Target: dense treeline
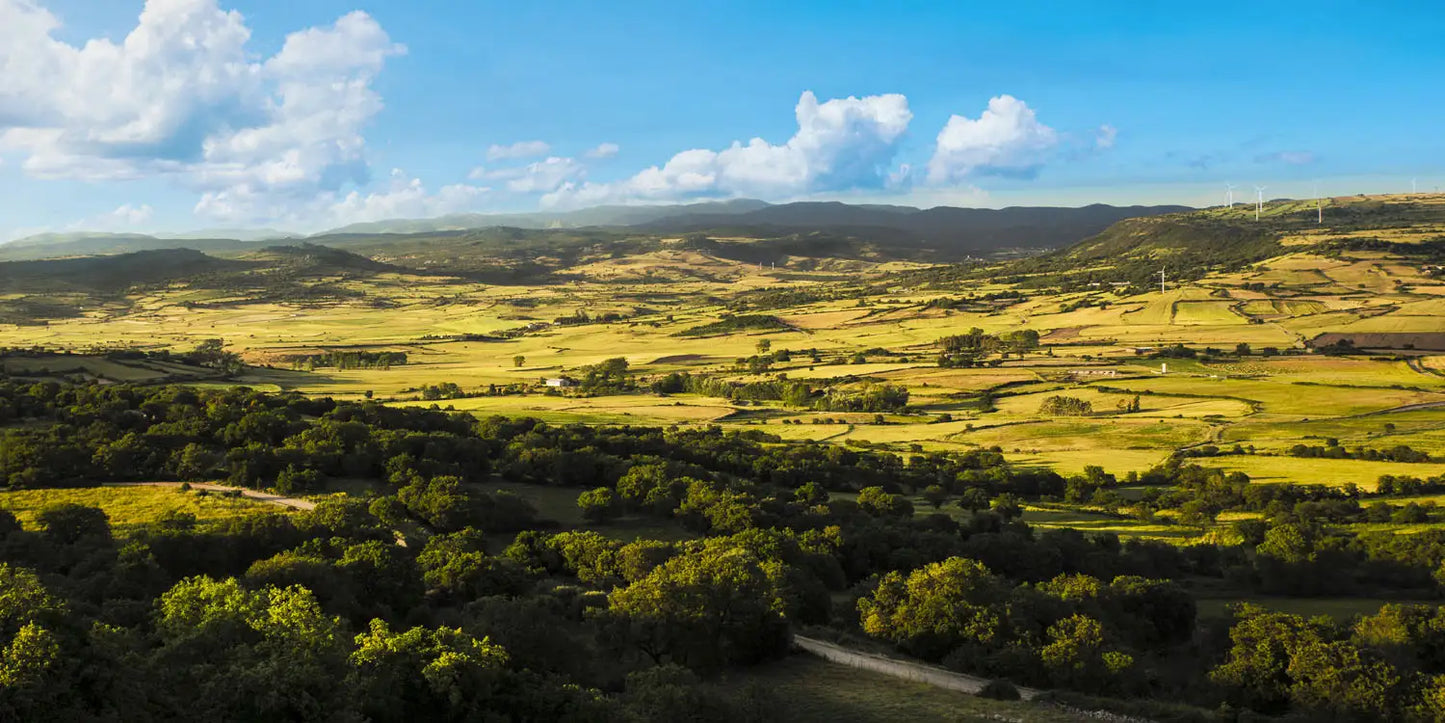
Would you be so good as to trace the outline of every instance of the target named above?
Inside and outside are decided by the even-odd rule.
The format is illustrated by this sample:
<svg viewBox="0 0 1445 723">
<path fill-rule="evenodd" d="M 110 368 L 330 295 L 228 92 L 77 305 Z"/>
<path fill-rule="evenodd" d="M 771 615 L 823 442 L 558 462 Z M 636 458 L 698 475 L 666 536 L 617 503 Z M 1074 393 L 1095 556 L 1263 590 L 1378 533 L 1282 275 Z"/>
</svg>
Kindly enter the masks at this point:
<svg viewBox="0 0 1445 723">
<path fill-rule="evenodd" d="M 944 367 L 968 367 L 995 353 L 1001 353 L 1005 357 L 1010 353 L 1022 354 L 1038 348 L 1040 335 L 1037 331 L 1028 329 L 1005 332 L 997 335 L 985 333 L 982 329 L 974 327 L 964 334 L 947 336 L 939 339 L 936 343 L 942 350 L 938 358 L 938 365 Z"/>
<path fill-rule="evenodd" d="M 761 314 L 726 314 L 718 321 L 701 325 L 678 332 L 676 336 L 690 337 L 720 335 L 743 331 L 786 331 L 794 328 L 776 316 Z"/>
<path fill-rule="evenodd" d="M 1413 449 L 1407 445 L 1399 445 L 1386 449 L 1375 449 L 1358 446 L 1351 450 L 1347 449 L 1332 440 L 1326 446 L 1295 444 L 1289 450 L 1289 455 L 1297 457 L 1343 459 L 1350 459 L 1412 463 L 1427 463 L 1433 461 L 1431 456 L 1427 451 Z"/>
<path fill-rule="evenodd" d="M 1180 462 L 1121 481 L 1098 467 L 1074 477 L 1010 466 L 996 450 L 900 455 L 716 429 L 564 426 L 232 389 L 0 383 L 0 473 L 11 488 L 135 479 L 226 479 L 252 486 L 323 491 L 332 477 L 372 479 L 374 495 L 330 498 L 309 513 L 254 515 L 206 524 L 176 513 L 118 536 L 98 510 L 70 505 L 41 510 L 34 531 L 0 513 L 0 717 L 16 719 L 397 720 L 785 720 L 787 705 L 762 689 L 724 697 L 707 677 L 785 655 L 791 628 L 824 625 L 841 635 L 868 635 L 952 668 L 1046 687 L 1240 706 L 1316 719 L 1357 717 L 1371 706 L 1400 719 L 1438 716 L 1445 672 L 1433 657 L 1439 609 L 1423 606 L 1384 611 L 1348 629 L 1245 609 L 1231 625 L 1201 624 L 1184 581 L 1204 579 L 1275 593 L 1439 594 L 1445 533 L 1354 536 L 1302 514 L 1288 487 L 1261 485 Z M 1227 508 L 1237 497 L 1272 512 L 1233 541 L 1182 547 L 1068 530 L 1037 531 L 1020 520 L 1023 500 L 1096 498 L 1122 483 L 1180 490 Z M 577 502 L 595 529 L 560 529 L 519 496 L 478 484 L 498 477 L 517 483 L 584 489 Z M 617 518 L 642 518 L 677 531 L 666 540 L 606 535 Z M 963 509 L 951 515 L 916 510 L 906 494 Z"/>
<path fill-rule="evenodd" d="M 1058 395 L 1050 395 L 1040 404 L 1039 414 L 1045 416 L 1089 416 L 1094 412 L 1092 402 L 1074 397 Z"/>
<path fill-rule="evenodd" d="M 910 394 L 906 388 L 899 385 L 865 383 L 855 387 L 839 388 L 783 379 L 740 382 L 680 372 L 675 372 L 654 381 L 650 386 L 653 391 L 664 394 L 689 393 L 735 400 L 758 401 L 779 401 L 790 407 L 823 411 L 850 412 L 898 412 L 906 409 Z"/>
<path fill-rule="evenodd" d="M 388 369 L 393 366 L 405 365 L 408 361 L 406 352 L 390 351 L 328 351 L 320 353 L 288 356 L 286 360 L 295 368 L 311 369 L 332 367 L 343 370 L 358 369 Z"/>
</svg>

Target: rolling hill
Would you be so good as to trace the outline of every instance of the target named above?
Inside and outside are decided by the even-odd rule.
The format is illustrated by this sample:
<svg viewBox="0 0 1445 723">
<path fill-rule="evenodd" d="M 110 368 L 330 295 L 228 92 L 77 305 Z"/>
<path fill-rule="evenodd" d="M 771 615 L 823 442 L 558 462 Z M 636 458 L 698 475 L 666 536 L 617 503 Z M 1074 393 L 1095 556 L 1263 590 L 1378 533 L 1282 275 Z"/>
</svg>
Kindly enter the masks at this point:
<svg viewBox="0 0 1445 723">
<path fill-rule="evenodd" d="M 533 231 L 560 232 L 560 238 L 574 238 L 579 234 L 604 239 L 639 235 L 665 236 L 704 233 L 715 236 L 773 239 L 788 247 L 787 254 L 804 256 L 839 253 L 854 258 L 898 258 L 945 261 L 1011 249 L 1046 249 L 1063 247 L 1095 234 L 1122 219 L 1187 210 L 1178 206 L 1087 206 L 1079 208 L 1019 207 L 1000 209 L 932 208 L 816 202 L 800 202 L 774 205 L 748 199 L 665 206 L 604 206 L 559 213 L 494 214 L 461 214 L 428 219 L 403 219 L 354 224 L 309 236 L 312 242 L 384 255 L 387 245 L 413 246 L 433 238 L 446 244 L 488 229 Z M 158 236 L 104 233 L 43 234 L 0 245 L 0 260 L 21 260 L 120 253 L 184 247 L 220 255 L 238 255 L 261 248 L 269 233 L 234 230 L 222 231 L 233 238 Z M 809 236 L 848 241 L 813 254 L 806 251 Z M 520 234 L 530 240 L 548 236 Z"/>
</svg>

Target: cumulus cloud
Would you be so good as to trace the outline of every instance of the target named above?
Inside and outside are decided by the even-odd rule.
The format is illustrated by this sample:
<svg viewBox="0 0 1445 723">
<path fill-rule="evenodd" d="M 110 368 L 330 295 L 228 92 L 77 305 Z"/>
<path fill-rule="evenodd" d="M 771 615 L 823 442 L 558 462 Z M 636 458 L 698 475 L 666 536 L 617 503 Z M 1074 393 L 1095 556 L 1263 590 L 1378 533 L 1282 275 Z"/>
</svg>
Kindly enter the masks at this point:
<svg viewBox="0 0 1445 723">
<path fill-rule="evenodd" d="M 620 151 L 620 147 L 617 143 L 605 142 L 583 153 L 584 157 L 590 159 L 604 159 L 616 156 Z"/>
<path fill-rule="evenodd" d="M 937 137 L 935 151 L 928 165 L 928 181 L 934 184 L 956 183 L 973 176 L 984 175 L 1019 177 L 1032 177 L 1044 162 L 1045 155 L 1059 143 L 1059 136 L 1054 130 L 1038 121 L 1034 111 L 1023 101 L 1008 95 L 1003 95 L 991 99 L 977 120 L 957 115 L 952 115 Z"/>
<path fill-rule="evenodd" d="M 541 199 L 544 206 L 581 205 L 593 203 L 644 200 L 663 201 L 702 195 L 758 195 L 775 197 L 852 188 L 882 188 L 901 139 L 913 117 L 905 97 L 898 94 L 833 99 L 820 103 L 811 91 L 803 93 L 794 110 L 799 130 L 787 141 L 779 146 L 758 138 L 718 151 L 694 149 L 678 153 L 666 163 L 643 170 L 632 177 L 612 183 L 569 182 Z"/>
<path fill-rule="evenodd" d="M 1117 136 L 1117 128 L 1109 124 L 1104 124 L 1099 127 L 1095 136 L 1095 147 L 1099 149 L 1111 149 L 1115 144 Z"/>
<path fill-rule="evenodd" d="M 489 147 L 486 156 L 489 161 L 532 158 L 545 155 L 552 149 L 545 141 L 533 140 L 531 141 L 521 141 L 508 145 L 493 145 Z"/>
<path fill-rule="evenodd" d="M 402 218 L 430 217 L 472 210 L 491 193 L 491 188 L 461 184 L 444 186 L 435 193 L 429 192 L 419 178 L 410 177 L 400 169 L 392 169 L 390 186 L 387 190 L 363 194 L 355 190 L 321 210 L 336 223 L 349 223 Z"/>
<path fill-rule="evenodd" d="M 351 12 L 329 26 L 304 29 L 289 35 L 276 55 L 262 59 L 246 48 L 251 34 L 239 12 L 221 10 L 214 0 L 148 0 L 134 29 L 119 43 L 99 37 L 77 46 L 55 39 L 59 19 L 29 0 L 0 0 L 0 149 L 22 154 L 24 171 L 35 177 L 101 180 L 170 175 L 202 194 L 197 210 L 239 220 L 369 180 L 362 128 L 383 106 L 371 83 L 388 58 L 405 53 L 366 12 Z"/>
<path fill-rule="evenodd" d="M 153 214 L 153 208 L 146 204 L 135 205 L 129 204 L 123 204 L 108 214 L 109 218 L 119 225 L 130 226 L 137 226 L 149 221 Z"/>
</svg>

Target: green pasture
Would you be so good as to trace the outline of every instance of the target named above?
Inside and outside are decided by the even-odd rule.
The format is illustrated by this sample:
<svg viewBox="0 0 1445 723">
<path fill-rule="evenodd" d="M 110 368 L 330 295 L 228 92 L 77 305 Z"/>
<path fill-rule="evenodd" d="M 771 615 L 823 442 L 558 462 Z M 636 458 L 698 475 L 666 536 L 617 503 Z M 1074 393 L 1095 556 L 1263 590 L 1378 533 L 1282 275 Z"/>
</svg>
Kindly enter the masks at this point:
<svg viewBox="0 0 1445 723">
<path fill-rule="evenodd" d="M 104 487 L 62 488 L 0 491 L 0 508 L 11 510 L 26 528 L 36 528 L 36 514 L 46 507 L 58 504 L 77 504 L 100 508 L 107 516 L 113 529 L 122 532 L 154 521 L 167 512 L 194 514 L 198 522 L 207 522 L 233 517 L 268 512 L 289 512 L 289 508 L 242 498 L 227 497 L 216 493 L 201 494 L 197 491 L 181 491 L 178 487 L 142 486 L 108 486 Z"/>
<path fill-rule="evenodd" d="M 1256 455 L 1230 455 L 1226 456 L 1198 458 L 1194 461 L 1203 466 L 1246 473 L 1254 483 L 1321 484 L 1335 486 L 1354 483 L 1364 490 L 1373 490 L 1380 476 L 1385 475 L 1429 477 L 1445 474 L 1445 463 L 1410 463 Z"/>
</svg>

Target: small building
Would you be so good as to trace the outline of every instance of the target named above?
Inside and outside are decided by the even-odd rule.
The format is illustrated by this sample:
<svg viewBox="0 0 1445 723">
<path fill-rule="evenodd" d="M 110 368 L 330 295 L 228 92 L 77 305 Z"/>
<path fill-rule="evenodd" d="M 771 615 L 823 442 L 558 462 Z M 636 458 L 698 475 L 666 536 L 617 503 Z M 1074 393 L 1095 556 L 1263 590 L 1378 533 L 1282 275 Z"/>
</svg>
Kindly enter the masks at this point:
<svg viewBox="0 0 1445 723">
<path fill-rule="evenodd" d="M 1117 376 L 1117 370 L 1113 369 L 1103 369 L 1095 368 L 1093 369 L 1075 369 L 1071 370 L 1071 374 L 1078 376 Z"/>
<path fill-rule="evenodd" d="M 571 378 L 565 377 L 561 377 L 557 378 L 548 378 L 544 380 L 545 386 L 553 388 L 569 388 L 577 386 L 577 382 Z"/>
</svg>

